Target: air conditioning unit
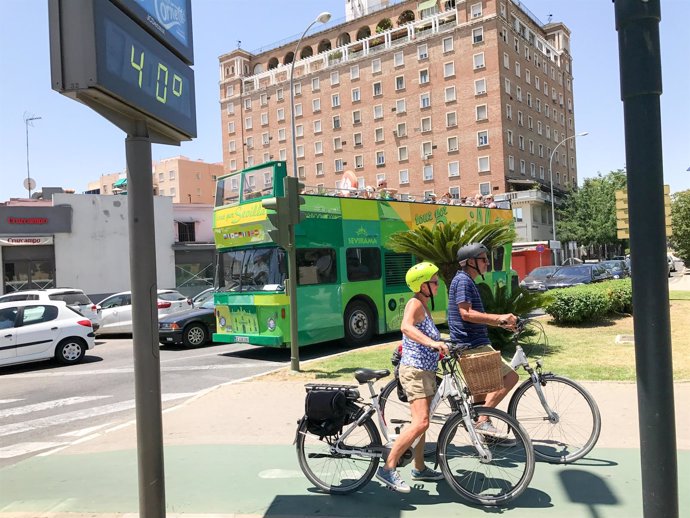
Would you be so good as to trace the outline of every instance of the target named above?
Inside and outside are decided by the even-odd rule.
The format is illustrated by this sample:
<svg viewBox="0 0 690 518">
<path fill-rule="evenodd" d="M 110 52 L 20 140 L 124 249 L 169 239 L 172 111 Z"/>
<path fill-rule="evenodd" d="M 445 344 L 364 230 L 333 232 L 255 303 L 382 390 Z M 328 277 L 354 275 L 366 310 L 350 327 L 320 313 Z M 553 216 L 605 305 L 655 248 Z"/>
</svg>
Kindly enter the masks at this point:
<svg viewBox="0 0 690 518">
<path fill-rule="evenodd" d="M 393 135 L 394 137 L 398 137 L 398 133 L 397 130 L 393 130 Z"/>
<path fill-rule="evenodd" d="M 391 110 L 391 112 L 396 112 L 396 107 L 392 107 Z"/>
<path fill-rule="evenodd" d="M 433 156 L 430 152 L 429 154 L 425 154 L 424 156 L 424 160 L 429 160 Z"/>
</svg>

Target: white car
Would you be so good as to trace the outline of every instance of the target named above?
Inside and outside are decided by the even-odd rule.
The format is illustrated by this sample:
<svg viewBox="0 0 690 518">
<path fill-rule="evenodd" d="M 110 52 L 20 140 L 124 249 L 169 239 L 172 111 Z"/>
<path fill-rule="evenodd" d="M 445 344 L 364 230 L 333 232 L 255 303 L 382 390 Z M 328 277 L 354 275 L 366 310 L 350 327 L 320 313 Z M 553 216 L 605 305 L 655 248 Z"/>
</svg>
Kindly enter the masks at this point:
<svg viewBox="0 0 690 518">
<path fill-rule="evenodd" d="M 7 365 L 55 358 L 59 362 L 67 365 L 81 362 L 87 350 L 95 346 L 94 332 L 90 320 L 62 302 L 42 301 L 13 301 L 0 303 L 0 365 Z"/>
<path fill-rule="evenodd" d="M 98 334 L 132 334 L 132 310 L 131 291 L 114 294 L 98 303 L 101 309 L 101 325 L 98 330 Z M 177 291 L 169 289 L 157 290 L 157 297 L 158 317 L 191 308 L 191 301 L 186 297 Z"/>
<path fill-rule="evenodd" d="M 100 307 L 92 302 L 86 294 L 81 289 L 67 288 L 49 288 L 51 289 L 17 291 L 0 296 L 0 302 L 21 301 L 63 301 L 70 307 L 74 309 L 91 320 L 94 331 L 98 329 L 101 321 Z"/>
</svg>

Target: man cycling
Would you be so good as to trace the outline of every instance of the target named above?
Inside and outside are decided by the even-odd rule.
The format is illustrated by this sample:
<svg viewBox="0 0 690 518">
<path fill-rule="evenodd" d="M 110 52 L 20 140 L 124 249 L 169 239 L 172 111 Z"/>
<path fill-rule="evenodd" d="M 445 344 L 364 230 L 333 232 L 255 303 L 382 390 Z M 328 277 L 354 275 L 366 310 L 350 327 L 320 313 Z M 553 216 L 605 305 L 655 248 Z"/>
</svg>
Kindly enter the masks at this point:
<svg viewBox="0 0 690 518">
<path fill-rule="evenodd" d="M 513 329 L 518 319 L 514 314 L 491 314 L 485 312 L 475 280 L 479 276 L 483 277 L 488 270 L 489 252 L 486 246 L 479 242 L 461 247 L 456 255 L 460 268 L 451 282 L 448 297 L 448 323 L 452 340 L 470 346 L 463 356 L 493 351 L 488 335 L 488 325 Z M 519 380 L 517 373 L 504 360 L 501 367 L 504 388 L 488 394 L 473 394 L 475 403 L 482 402 L 484 406 L 496 408 Z M 486 435 L 498 436 L 499 432 L 486 416 L 481 416 L 476 426 L 477 430 Z"/>
</svg>

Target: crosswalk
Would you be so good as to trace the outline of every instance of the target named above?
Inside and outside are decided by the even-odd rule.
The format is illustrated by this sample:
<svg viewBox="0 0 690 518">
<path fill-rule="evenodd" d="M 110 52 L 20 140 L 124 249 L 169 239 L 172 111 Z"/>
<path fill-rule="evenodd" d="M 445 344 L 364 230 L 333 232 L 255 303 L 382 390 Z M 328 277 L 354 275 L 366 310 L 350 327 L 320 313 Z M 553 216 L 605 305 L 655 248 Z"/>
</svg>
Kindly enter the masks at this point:
<svg viewBox="0 0 690 518">
<path fill-rule="evenodd" d="M 61 448 L 122 423 L 132 416 L 131 410 L 135 408 L 135 400 L 112 401 L 113 396 L 104 395 L 70 397 L 30 404 L 23 399 L 0 399 L 0 460 L 24 457 L 48 452 L 57 448 Z M 162 395 L 162 402 L 186 400 L 196 393 L 169 393 Z"/>
</svg>

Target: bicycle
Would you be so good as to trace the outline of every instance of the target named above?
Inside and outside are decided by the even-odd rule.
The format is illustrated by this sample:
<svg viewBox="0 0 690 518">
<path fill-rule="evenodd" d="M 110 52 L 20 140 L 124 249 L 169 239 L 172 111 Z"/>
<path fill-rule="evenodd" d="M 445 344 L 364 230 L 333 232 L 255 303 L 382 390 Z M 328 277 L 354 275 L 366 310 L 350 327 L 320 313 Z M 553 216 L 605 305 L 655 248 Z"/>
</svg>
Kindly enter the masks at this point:
<svg viewBox="0 0 690 518">
<path fill-rule="evenodd" d="M 534 472 L 534 452 L 528 435 L 516 420 L 506 413 L 497 409 L 471 405 L 469 393 L 460 375 L 457 358 L 463 347 L 450 343 L 451 354 L 441 360 L 443 375 L 441 388 L 432 402 L 431 415 L 440 401 L 442 393 L 453 410 L 439 433 L 437 462 L 451 488 L 466 501 L 476 504 L 492 506 L 503 504 L 518 497 L 528 487 Z M 295 442 L 300 467 L 307 478 L 319 489 L 330 494 L 347 494 L 359 490 L 373 478 L 381 459 L 386 457 L 402 427 L 396 427 L 395 434 L 390 433 L 380 405 L 380 395 L 374 390 L 374 383 L 390 374 L 389 370 L 360 369 L 354 373 L 359 385 L 368 384 L 371 403 L 364 402 L 356 386 L 319 384 L 309 384 L 305 386 L 308 393 L 313 390 L 340 391 L 346 395 L 345 416 L 341 428 L 323 433 L 311 433 L 309 420 L 306 415 L 298 421 Z M 478 417 L 488 417 L 499 432 L 496 436 L 485 435 L 475 429 Z M 400 459 L 399 466 L 404 466 L 413 461 L 413 449 L 416 443 Z M 384 434 L 385 444 L 381 440 L 380 430 Z"/>
<path fill-rule="evenodd" d="M 549 345 L 542 324 L 536 320 L 519 319 L 513 339 L 517 349 L 510 364 L 516 370 L 521 366 L 530 377 L 517 387 L 510 400 L 507 412 L 523 426 L 530 436 L 537 458 L 552 463 L 571 463 L 587 455 L 594 447 L 599 437 L 601 426 L 601 417 L 597 404 L 589 392 L 578 383 L 566 377 L 543 371 L 542 361 L 537 358 L 534 369 L 530 365 L 523 349 L 519 344 L 520 339 L 526 337 L 530 328 L 537 331 L 536 346 L 545 348 Z"/>
</svg>

